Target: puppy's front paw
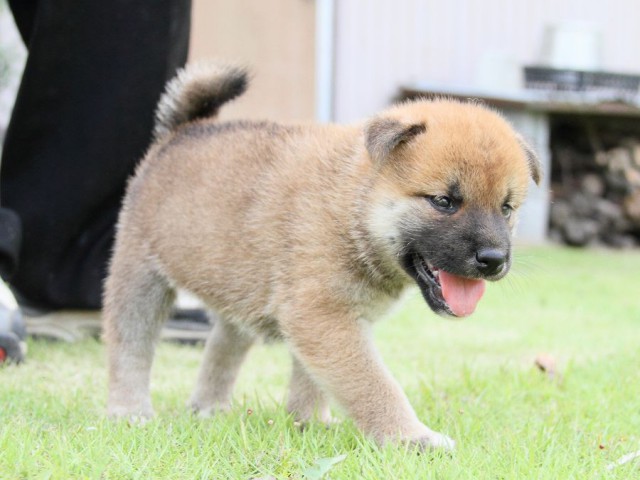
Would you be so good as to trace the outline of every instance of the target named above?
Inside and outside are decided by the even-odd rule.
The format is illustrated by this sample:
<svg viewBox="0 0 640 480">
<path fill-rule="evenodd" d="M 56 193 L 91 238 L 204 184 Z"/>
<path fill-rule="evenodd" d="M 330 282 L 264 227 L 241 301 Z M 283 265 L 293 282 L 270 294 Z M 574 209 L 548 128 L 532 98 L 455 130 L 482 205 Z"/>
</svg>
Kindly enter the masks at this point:
<svg viewBox="0 0 640 480">
<path fill-rule="evenodd" d="M 330 426 L 340 422 L 337 418 L 333 417 L 328 406 L 323 406 L 319 409 L 314 408 L 314 406 L 308 406 L 304 408 L 296 408 L 289 405 L 288 409 L 289 413 L 293 416 L 296 422 L 304 425 L 314 421 L 318 421 L 325 424 L 326 426 Z"/>
<path fill-rule="evenodd" d="M 310 417 L 302 418 L 296 415 L 293 416 L 294 422 L 294 426 L 298 427 L 302 432 L 312 423 L 317 422 L 321 425 L 328 429 L 342 422 L 340 419 L 331 415 L 332 414 L 328 413 L 323 415 L 315 415 Z"/>
<path fill-rule="evenodd" d="M 421 423 L 410 428 L 405 428 L 399 438 L 391 436 L 386 436 L 381 443 L 386 443 L 390 441 L 398 441 L 402 444 L 417 448 L 424 451 L 430 450 L 435 451 L 450 452 L 455 450 L 456 442 L 442 433 L 435 432 Z"/>
<path fill-rule="evenodd" d="M 202 402 L 195 400 L 191 400 L 188 405 L 191 411 L 200 418 L 209 418 L 219 413 L 225 413 L 230 411 L 231 407 L 229 403 L 216 403 Z"/>
<path fill-rule="evenodd" d="M 151 406 L 136 406 L 119 404 L 117 405 L 109 405 L 107 414 L 110 418 L 116 420 L 126 420 L 133 424 L 143 425 L 154 417 L 154 413 Z"/>
<path fill-rule="evenodd" d="M 447 452 L 452 452 L 455 448 L 455 441 L 447 436 L 437 432 L 429 430 L 429 432 L 421 437 L 409 441 L 409 445 L 414 445 L 423 450 L 437 450 Z"/>
</svg>

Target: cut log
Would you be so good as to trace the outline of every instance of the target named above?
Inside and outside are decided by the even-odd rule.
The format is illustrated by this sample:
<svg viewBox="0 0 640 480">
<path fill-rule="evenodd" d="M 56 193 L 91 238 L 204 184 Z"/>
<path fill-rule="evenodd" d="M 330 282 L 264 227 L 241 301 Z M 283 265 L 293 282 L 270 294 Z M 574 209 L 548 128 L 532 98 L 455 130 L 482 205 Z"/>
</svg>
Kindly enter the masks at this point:
<svg viewBox="0 0 640 480">
<path fill-rule="evenodd" d="M 563 230 L 563 237 L 566 243 L 573 246 L 585 246 L 594 243 L 597 238 L 600 229 L 599 223 L 595 220 L 576 218 L 571 218 L 565 223 Z"/>
<path fill-rule="evenodd" d="M 603 244 L 618 248 L 628 248 L 640 245 L 640 128 L 622 129 L 607 125 L 591 132 L 590 151 L 584 148 L 584 132 L 568 129 L 562 131 L 566 134 L 556 137 L 552 147 L 554 168 L 552 175 L 553 202 L 550 207 L 549 236 L 574 246 L 584 246 L 596 244 Z"/>
<path fill-rule="evenodd" d="M 580 185 L 581 191 L 587 195 L 598 198 L 603 196 L 605 192 L 605 185 L 604 180 L 601 175 L 593 173 L 588 173 L 583 176 L 581 180 Z"/>
<path fill-rule="evenodd" d="M 586 195 L 579 191 L 572 195 L 570 199 L 570 203 L 572 210 L 573 216 L 581 218 L 590 218 L 594 215 L 595 211 L 595 202 L 593 198 Z"/>
<path fill-rule="evenodd" d="M 550 222 L 551 226 L 561 229 L 568 220 L 574 216 L 572 208 L 569 202 L 564 200 L 556 200 L 551 204 L 550 211 Z"/>
<path fill-rule="evenodd" d="M 624 199 L 624 212 L 626 216 L 632 224 L 635 229 L 640 229 L 640 189 L 638 189 Z"/>
</svg>

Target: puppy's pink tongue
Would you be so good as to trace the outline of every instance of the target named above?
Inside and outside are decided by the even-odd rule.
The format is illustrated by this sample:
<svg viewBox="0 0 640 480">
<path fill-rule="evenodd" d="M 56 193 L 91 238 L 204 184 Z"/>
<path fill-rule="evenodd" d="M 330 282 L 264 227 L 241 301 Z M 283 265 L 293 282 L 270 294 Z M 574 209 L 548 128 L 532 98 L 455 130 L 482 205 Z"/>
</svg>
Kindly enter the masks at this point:
<svg viewBox="0 0 640 480">
<path fill-rule="evenodd" d="M 454 275 L 441 270 L 439 273 L 439 279 L 442 289 L 442 293 L 445 300 L 453 313 L 457 316 L 462 317 L 467 316 L 473 313 L 477 304 L 484 293 L 485 289 L 485 282 L 481 279 L 472 279 Z"/>
</svg>

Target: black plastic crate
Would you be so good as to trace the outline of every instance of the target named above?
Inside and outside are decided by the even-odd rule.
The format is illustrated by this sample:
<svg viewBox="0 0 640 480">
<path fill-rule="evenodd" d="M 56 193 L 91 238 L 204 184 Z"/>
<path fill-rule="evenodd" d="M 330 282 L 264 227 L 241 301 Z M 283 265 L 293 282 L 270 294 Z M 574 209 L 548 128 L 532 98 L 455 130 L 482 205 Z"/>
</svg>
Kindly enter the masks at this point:
<svg viewBox="0 0 640 480">
<path fill-rule="evenodd" d="M 525 66 L 524 70 L 525 76 L 525 87 L 529 89 L 546 90 L 573 91 L 578 92 L 597 91 L 636 95 L 640 87 L 640 75 L 615 73 L 568 70 L 534 66 Z"/>
</svg>

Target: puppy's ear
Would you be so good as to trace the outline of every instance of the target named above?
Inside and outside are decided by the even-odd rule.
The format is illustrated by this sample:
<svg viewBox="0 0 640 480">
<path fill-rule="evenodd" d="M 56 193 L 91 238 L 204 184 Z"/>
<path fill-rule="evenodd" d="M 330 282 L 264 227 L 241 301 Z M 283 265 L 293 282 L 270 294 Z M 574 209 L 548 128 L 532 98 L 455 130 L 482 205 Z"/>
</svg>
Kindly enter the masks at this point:
<svg viewBox="0 0 640 480">
<path fill-rule="evenodd" d="M 416 136 L 425 132 L 426 128 L 425 124 L 420 123 L 412 124 L 404 124 L 396 120 L 387 118 L 374 118 L 365 128 L 365 145 L 374 163 L 380 164 L 397 148 L 402 144 L 409 142 Z"/>
<path fill-rule="evenodd" d="M 542 168 L 541 164 L 537 155 L 531 146 L 526 142 L 522 136 L 518 134 L 517 138 L 526 155 L 532 179 L 533 179 L 536 185 L 540 185 L 540 183 L 542 176 Z"/>
</svg>

